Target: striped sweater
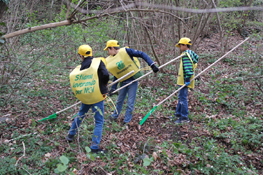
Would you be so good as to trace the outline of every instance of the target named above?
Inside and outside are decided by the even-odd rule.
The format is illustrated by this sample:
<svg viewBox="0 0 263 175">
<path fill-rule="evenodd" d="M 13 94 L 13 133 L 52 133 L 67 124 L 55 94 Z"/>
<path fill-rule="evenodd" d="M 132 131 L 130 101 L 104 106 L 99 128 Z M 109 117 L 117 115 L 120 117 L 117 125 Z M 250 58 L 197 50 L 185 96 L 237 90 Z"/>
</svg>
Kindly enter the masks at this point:
<svg viewBox="0 0 263 175">
<path fill-rule="evenodd" d="M 184 77 L 185 81 L 190 81 L 191 76 L 194 74 L 193 70 L 193 66 L 191 61 L 187 55 L 183 57 L 182 56 L 183 68 Z M 187 50 L 182 53 L 187 52 L 188 52 L 190 56 L 191 57 L 194 64 L 198 62 L 199 57 L 198 56 L 194 51 L 190 50 Z"/>
</svg>

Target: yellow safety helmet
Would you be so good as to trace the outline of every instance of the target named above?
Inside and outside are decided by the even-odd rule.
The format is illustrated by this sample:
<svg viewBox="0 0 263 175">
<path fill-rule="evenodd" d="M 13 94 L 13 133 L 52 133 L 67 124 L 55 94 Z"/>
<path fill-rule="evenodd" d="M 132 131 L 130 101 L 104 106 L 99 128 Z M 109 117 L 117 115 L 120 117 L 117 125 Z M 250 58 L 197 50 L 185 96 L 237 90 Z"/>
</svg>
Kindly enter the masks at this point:
<svg viewBox="0 0 263 175">
<path fill-rule="evenodd" d="M 174 46 L 179 47 L 180 47 L 179 44 L 193 45 L 191 44 L 191 40 L 189 38 L 183 37 L 183 39 L 182 37 L 176 45 Z"/>
<path fill-rule="evenodd" d="M 120 47 L 120 46 L 117 40 L 110 40 L 106 42 L 108 43 L 107 44 L 105 48 L 104 47 L 105 52 L 108 48 L 109 47 Z"/>
<path fill-rule="evenodd" d="M 93 56 L 92 53 L 92 48 L 88 45 L 81 45 L 78 50 L 78 54 L 79 54 L 86 57 L 87 56 Z"/>
</svg>

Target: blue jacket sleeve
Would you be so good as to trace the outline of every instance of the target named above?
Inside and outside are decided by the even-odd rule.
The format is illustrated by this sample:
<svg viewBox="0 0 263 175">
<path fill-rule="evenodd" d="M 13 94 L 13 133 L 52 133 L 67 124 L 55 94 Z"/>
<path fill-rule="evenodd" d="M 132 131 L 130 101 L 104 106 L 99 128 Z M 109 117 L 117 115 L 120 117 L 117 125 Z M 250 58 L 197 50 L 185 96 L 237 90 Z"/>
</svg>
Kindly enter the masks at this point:
<svg viewBox="0 0 263 175">
<path fill-rule="evenodd" d="M 154 65 L 154 63 L 149 56 L 145 53 L 141 51 L 135 50 L 130 48 L 126 48 L 125 47 L 126 51 L 133 61 L 133 57 L 138 57 L 142 58 L 146 61 L 149 66 L 151 66 L 153 63 Z"/>
<path fill-rule="evenodd" d="M 117 88 L 118 83 L 114 84 L 111 88 L 112 90 L 116 90 Z M 117 80 L 118 79 L 114 76 L 113 82 Z"/>
</svg>

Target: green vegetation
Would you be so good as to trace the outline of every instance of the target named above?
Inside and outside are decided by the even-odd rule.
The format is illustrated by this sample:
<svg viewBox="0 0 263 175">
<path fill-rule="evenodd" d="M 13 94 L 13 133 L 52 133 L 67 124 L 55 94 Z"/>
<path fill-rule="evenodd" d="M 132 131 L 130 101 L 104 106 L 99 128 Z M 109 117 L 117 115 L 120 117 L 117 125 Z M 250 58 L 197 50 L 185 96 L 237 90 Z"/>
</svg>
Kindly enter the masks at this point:
<svg viewBox="0 0 263 175">
<path fill-rule="evenodd" d="M 176 95 L 158 108 L 147 120 L 143 126 L 139 126 L 139 121 L 159 102 L 165 98 L 176 89 L 174 85 L 176 81 L 176 63 L 167 66 L 162 72 L 141 81 L 138 89 L 133 118 L 129 129 L 121 126 L 125 110 L 123 110 L 117 122 L 105 122 L 102 139 L 101 146 L 107 149 L 108 153 L 104 155 L 91 154 L 89 146 L 91 142 L 94 126 L 93 114 L 90 110 L 83 122 L 76 138 L 72 143 L 66 142 L 65 138 L 70 127 L 71 119 L 79 110 L 79 106 L 70 109 L 58 115 L 57 119 L 40 122 L 36 121 L 78 102 L 70 88 L 68 74 L 81 62 L 76 55 L 77 46 L 87 42 L 93 49 L 95 57 L 102 56 L 107 57 L 103 49 L 108 39 L 117 38 L 122 46 L 125 35 L 125 20 L 120 22 L 113 18 L 101 18 L 88 21 L 88 27 L 78 24 L 37 31 L 20 36 L 15 45 L 10 41 L 1 46 L 1 60 L 11 62 L 1 67 L 0 84 L 0 116 L 11 118 L 8 122 L 0 122 L 1 133 L 0 158 L 0 174 L 78 174 L 111 174 L 247 174 L 262 174 L 263 161 L 263 93 L 262 89 L 263 81 L 263 70 L 262 49 L 263 27 L 261 22 L 247 21 L 250 27 L 250 40 L 200 77 L 196 82 L 196 88 L 189 93 L 190 124 L 176 125 L 167 118 L 173 114 L 176 107 L 177 99 Z M 211 52 L 202 48 L 197 48 L 197 53 L 201 56 L 196 72 L 200 72 L 219 58 L 219 52 Z M 67 9 L 64 5 L 60 13 L 52 20 L 37 20 L 36 13 L 29 14 L 30 20 L 25 27 L 31 27 L 45 23 L 62 21 L 66 17 Z M 105 121 L 114 110 L 111 103 L 105 101 Z M 233 27 L 230 33 L 233 40 L 241 41 Z M 167 55 L 172 55 L 162 62 L 175 57 L 174 52 L 170 51 Z M 238 21 L 231 21 L 223 27 L 227 28 Z M 228 1 L 220 6 L 230 6 Z M 239 7 L 241 1 L 231 1 L 233 3 L 237 2 Z M 115 103 L 117 95 L 111 98 Z M 229 16 L 229 20 L 235 20 L 233 16 Z M 150 50 L 149 55 L 154 58 Z M 243 14 L 236 12 L 237 16 Z M 255 28 L 261 29 L 259 33 Z M 209 42 L 206 38 L 203 42 Z M 123 109 L 127 107 L 125 103 Z"/>
</svg>

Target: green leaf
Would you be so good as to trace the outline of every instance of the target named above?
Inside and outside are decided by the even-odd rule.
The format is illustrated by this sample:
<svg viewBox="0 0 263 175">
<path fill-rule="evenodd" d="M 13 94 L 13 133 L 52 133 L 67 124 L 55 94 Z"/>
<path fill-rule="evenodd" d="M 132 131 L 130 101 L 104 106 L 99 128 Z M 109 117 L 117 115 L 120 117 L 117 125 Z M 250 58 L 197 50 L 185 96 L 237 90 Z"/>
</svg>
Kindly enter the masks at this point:
<svg viewBox="0 0 263 175">
<path fill-rule="evenodd" d="M 173 145 L 177 148 L 179 148 L 181 144 L 182 143 L 173 143 Z"/>
<path fill-rule="evenodd" d="M 4 39 L 0 39 L 0 43 L 3 44 L 5 43 L 5 40 Z"/>
<path fill-rule="evenodd" d="M 9 0 L 1 0 L 7 5 L 9 2 Z"/>
<path fill-rule="evenodd" d="M 63 164 L 66 165 L 69 163 L 69 159 L 67 157 L 63 156 L 61 156 L 60 159 Z"/>
<path fill-rule="evenodd" d="M 57 170 L 60 172 L 62 172 L 66 170 L 67 168 L 67 166 L 60 164 L 57 165 Z"/>
<path fill-rule="evenodd" d="M 31 122 L 32 127 L 35 127 L 36 126 L 36 122 L 35 119 L 32 119 L 32 124 Z"/>
<path fill-rule="evenodd" d="M 89 153 L 91 152 L 91 149 L 89 147 L 85 147 L 86 152 Z"/>
<path fill-rule="evenodd" d="M 87 154 L 87 157 L 93 161 L 95 160 L 95 157 L 91 154 Z"/>
<path fill-rule="evenodd" d="M 198 151 L 198 149 L 202 148 L 200 147 L 196 147 L 195 146 L 194 151 Z"/>
<path fill-rule="evenodd" d="M 93 162 L 95 159 L 95 157 L 91 154 L 90 153 L 90 158 Z"/>
<path fill-rule="evenodd" d="M 53 171 L 57 174 L 59 174 L 59 172 L 57 168 Z"/>
<path fill-rule="evenodd" d="M 94 156 L 92 154 L 88 153 L 87 156 L 87 157 L 93 161 L 95 160 Z"/>
<path fill-rule="evenodd" d="M 61 144 L 59 142 L 55 142 L 55 146 L 59 146 Z"/>
<path fill-rule="evenodd" d="M 151 164 L 152 160 L 148 158 L 144 158 L 143 161 L 143 166 L 149 166 Z"/>
</svg>

